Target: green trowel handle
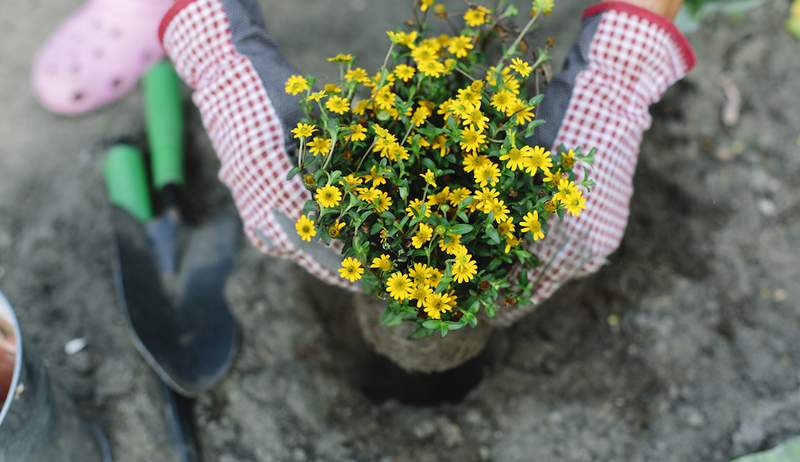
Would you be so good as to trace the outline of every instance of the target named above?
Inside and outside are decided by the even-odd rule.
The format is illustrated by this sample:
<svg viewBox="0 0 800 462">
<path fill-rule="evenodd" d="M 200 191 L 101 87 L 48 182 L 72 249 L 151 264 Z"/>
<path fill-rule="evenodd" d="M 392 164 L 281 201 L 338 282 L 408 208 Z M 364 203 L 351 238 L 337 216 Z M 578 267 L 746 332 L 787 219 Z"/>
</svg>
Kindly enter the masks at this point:
<svg viewBox="0 0 800 462">
<path fill-rule="evenodd" d="M 184 125 L 183 102 L 180 79 L 172 65 L 167 61 L 163 61 L 154 65 L 144 77 L 143 82 L 145 117 L 151 157 L 154 187 L 159 190 L 170 184 L 182 185 L 184 181 L 183 162 L 184 140 Z"/>
<path fill-rule="evenodd" d="M 142 154 L 137 148 L 127 145 L 116 145 L 109 149 L 104 164 L 104 173 L 108 192 L 112 204 L 126 211 L 142 222 L 148 222 L 153 216 L 152 206 L 150 200 L 145 165 Z"/>
</svg>

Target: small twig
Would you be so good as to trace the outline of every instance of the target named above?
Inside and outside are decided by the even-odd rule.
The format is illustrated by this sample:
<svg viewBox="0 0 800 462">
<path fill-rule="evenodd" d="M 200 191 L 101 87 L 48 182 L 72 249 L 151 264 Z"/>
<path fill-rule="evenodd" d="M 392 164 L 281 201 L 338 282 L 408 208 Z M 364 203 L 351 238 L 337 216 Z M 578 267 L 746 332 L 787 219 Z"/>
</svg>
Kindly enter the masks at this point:
<svg viewBox="0 0 800 462">
<path fill-rule="evenodd" d="M 516 48 L 527 33 L 528 33 L 540 16 L 538 11 L 528 22 L 512 44 L 506 51 L 496 66 L 497 71 L 501 70 L 505 60 L 515 52 L 516 52 Z"/>
</svg>

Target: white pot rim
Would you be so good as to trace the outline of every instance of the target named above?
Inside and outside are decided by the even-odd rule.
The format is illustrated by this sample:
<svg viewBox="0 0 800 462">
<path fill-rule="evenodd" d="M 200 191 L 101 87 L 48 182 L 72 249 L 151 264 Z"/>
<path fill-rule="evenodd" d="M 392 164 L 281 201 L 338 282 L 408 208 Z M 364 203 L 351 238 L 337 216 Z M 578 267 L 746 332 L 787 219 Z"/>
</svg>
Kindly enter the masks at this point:
<svg viewBox="0 0 800 462">
<path fill-rule="evenodd" d="M 10 304 L 0 290 L 0 316 L 4 317 L 10 321 L 15 335 L 17 345 L 14 368 L 11 383 L 8 394 L 5 398 L 0 411 L 0 426 L 2 426 L 6 416 L 10 412 L 10 408 L 14 400 L 15 391 L 18 387 L 21 373 L 23 348 L 21 332 L 17 318 Z"/>
</svg>

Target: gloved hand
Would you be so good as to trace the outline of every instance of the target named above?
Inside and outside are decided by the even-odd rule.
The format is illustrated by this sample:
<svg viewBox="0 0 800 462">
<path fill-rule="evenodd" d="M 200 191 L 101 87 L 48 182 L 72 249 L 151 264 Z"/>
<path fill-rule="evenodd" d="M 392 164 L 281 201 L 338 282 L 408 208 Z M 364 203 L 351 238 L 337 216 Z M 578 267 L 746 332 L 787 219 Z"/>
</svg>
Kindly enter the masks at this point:
<svg viewBox="0 0 800 462">
<path fill-rule="evenodd" d="M 493 323 L 506 326 L 524 315 L 568 280 L 596 271 L 619 245 L 626 226 L 634 172 L 641 139 L 651 120 L 648 110 L 671 84 L 683 77 L 694 64 L 694 55 L 687 41 L 666 17 L 633 3 L 642 3 L 671 15 L 678 0 L 605 1 L 586 10 L 580 37 L 569 55 L 562 73 L 548 86 L 538 116 L 548 122 L 539 128 L 532 143 L 553 147 L 561 145 L 598 150 L 590 177 L 597 183 L 587 200 L 587 208 L 579 218 L 569 217 L 550 226 L 548 237 L 533 248 L 546 265 L 529 273 L 537 288 L 534 298 L 524 308 L 510 307 L 499 311 Z M 290 156 L 292 141 L 287 137 L 298 118 L 297 102 L 283 92 L 283 84 L 294 71 L 269 40 L 255 0 L 179 0 L 164 20 L 160 31 L 165 48 L 185 82 L 195 90 L 193 96 L 221 161 L 220 179 L 231 189 L 251 241 L 266 254 L 292 259 L 323 280 L 350 288 L 347 282 L 338 277 L 339 258 L 335 250 L 301 242 L 293 226 L 309 196 L 299 179 L 287 180 L 286 175 L 295 162 Z"/>
</svg>

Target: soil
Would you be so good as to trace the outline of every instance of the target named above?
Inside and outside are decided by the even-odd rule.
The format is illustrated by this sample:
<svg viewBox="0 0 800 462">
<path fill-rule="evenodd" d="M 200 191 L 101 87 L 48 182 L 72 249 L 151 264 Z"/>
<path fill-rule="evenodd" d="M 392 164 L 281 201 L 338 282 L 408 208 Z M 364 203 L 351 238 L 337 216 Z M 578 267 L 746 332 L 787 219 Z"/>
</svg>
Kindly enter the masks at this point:
<svg viewBox="0 0 800 462">
<path fill-rule="evenodd" d="M 743 18 L 714 18 L 690 37 L 700 57 L 697 69 L 653 108 L 654 124 L 643 143 L 630 225 L 622 247 L 597 275 L 569 284 L 522 322 L 495 334 L 486 353 L 463 368 L 441 376 L 409 378 L 369 351 L 361 338 L 351 309 L 352 295 L 321 284 L 290 263 L 264 257 L 246 246 L 226 293 L 244 331 L 239 357 L 229 377 L 196 405 L 199 437 L 207 460 L 226 462 L 281 461 L 602 461 L 719 462 L 772 446 L 800 432 L 800 181 L 800 45 L 782 30 L 789 2 L 777 0 Z M 0 115 L 0 287 L 15 305 L 30 347 L 49 365 L 53 376 L 80 403 L 83 410 L 109 432 L 118 462 L 173 460 L 168 432 L 159 413 L 160 388 L 129 340 L 123 317 L 115 303 L 111 272 L 111 234 L 101 174 L 101 141 L 141 132 L 141 106 L 137 94 L 104 111 L 79 119 L 62 119 L 40 109 L 26 90 L 32 52 L 59 19 L 78 4 L 77 0 L 2 2 L 0 24 L 7 32 L 0 46 Z M 407 14 L 405 3 L 389 0 L 292 1 L 264 0 L 269 24 L 294 61 L 312 73 L 325 70 L 322 58 L 343 50 L 358 54 L 373 66 L 382 58 L 382 31 Z M 192 112 L 192 155 L 200 208 L 227 202 L 227 194 L 214 182 L 215 161 L 196 114 Z M 565 0 L 552 28 L 563 46 L 574 36 L 580 2 Z M 63 346 L 73 338 L 87 338 L 88 348 L 67 356 Z M 731 106 L 731 91 L 741 94 L 741 107 Z"/>
</svg>

